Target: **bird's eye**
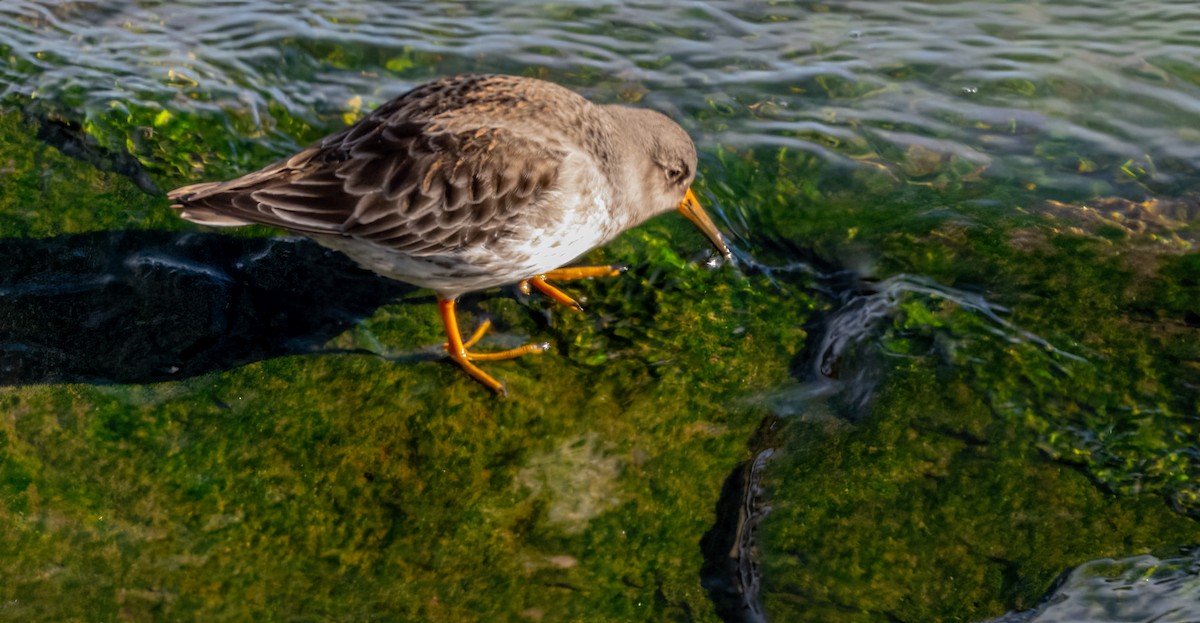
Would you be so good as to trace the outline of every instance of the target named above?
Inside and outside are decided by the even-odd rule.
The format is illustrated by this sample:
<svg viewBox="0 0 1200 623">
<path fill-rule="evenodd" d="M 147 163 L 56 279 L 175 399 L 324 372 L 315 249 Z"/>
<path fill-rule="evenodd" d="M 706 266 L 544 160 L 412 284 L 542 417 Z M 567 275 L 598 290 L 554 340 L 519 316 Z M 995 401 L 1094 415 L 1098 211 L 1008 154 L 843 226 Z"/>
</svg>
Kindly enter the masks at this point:
<svg viewBox="0 0 1200 623">
<path fill-rule="evenodd" d="M 667 167 L 665 172 L 668 180 L 672 183 L 681 183 L 687 178 L 687 169 L 682 167 Z"/>
</svg>

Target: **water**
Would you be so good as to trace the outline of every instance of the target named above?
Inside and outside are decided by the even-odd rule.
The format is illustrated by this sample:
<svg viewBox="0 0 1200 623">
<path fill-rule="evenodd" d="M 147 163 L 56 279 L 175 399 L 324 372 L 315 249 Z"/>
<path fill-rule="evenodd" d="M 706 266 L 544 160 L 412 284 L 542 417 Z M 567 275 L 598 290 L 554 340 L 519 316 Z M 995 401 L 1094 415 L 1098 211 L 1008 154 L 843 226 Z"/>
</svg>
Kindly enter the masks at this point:
<svg viewBox="0 0 1200 623">
<path fill-rule="evenodd" d="M 313 122 L 316 113 L 341 114 L 354 99 L 379 102 L 419 80 L 460 71 L 498 71 L 537 67 L 549 77 L 589 89 L 594 97 L 633 99 L 689 117 L 709 106 L 729 113 L 703 129 L 702 145 L 781 145 L 815 152 L 834 163 L 870 162 L 915 179 L 960 159 L 996 178 L 1048 183 L 1057 191 L 1114 193 L 1123 183 L 1186 188 L 1200 150 L 1194 128 L 1200 118 L 1195 47 L 1196 9 L 1186 2 L 1078 3 L 1056 6 L 1011 2 L 899 3 L 673 3 L 666 5 L 419 4 L 363 3 L 296 4 L 284 15 L 267 3 L 6 3 L 4 10 L 11 23 L 0 42 L 10 60 L 4 70 L 7 94 L 66 99 L 92 115 L 113 105 L 161 107 L 179 96 L 193 99 L 186 109 L 233 110 L 250 114 L 262 130 L 271 131 L 270 107 L 280 106 Z M 1047 144 L 1086 155 L 1085 173 L 1078 158 L 1039 156 L 1033 149 Z M 1133 180 L 1116 175 L 1126 165 L 1153 169 Z M 919 151 L 923 162 L 906 169 L 895 156 Z"/>
<path fill-rule="evenodd" d="M 1185 622 L 1200 619 L 1200 601 L 1197 597 L 1196 558 L 1194 554 L 1164 560 L 1151 556 L 1141 556 L 1120 560 L 1100 560 L 1087 563 L 1065 575 L 1060 584 L 1046 602 L 1034 611 L 1009 615 L 995 621 L 999 623 L 1141 621 Z"/>
<path fill-rule="evenodd" d="M 1200 133 L 1200 9 L 1192 2 L 669 2 L 653 3 L 347 2 L 1 2 L 0 13 L 0 245 L 0 435 L 0 619 L 243 619 L 247 617 L 414 620 L 988 620 L 1089 620 L 1061 610 L 1055 592 L 1087 596 L 1096 559 L 1143 570 L 1200 541 L 1194 521 L 1200 511 L 1200 256 L 1195 254 Z M 508 382 L 514 399 L 498 402 L 436 358 L 440 334 L 429 294 L 382 283 L 303 241 L 262 239 L 273 231 L 199 233 L 170 214 L 162 189 L 244 173 L 301 147 L 419 82 L 459 72 L 514 72 L 561 82 L 596 100 L 657 108 L 680 122 L 697 141 L 702 164 L 697 189 L 733 241 L 740 266 L 712 269 L 703 241 L 677 219 L 657 219 L 591 258 L 630 265 L 622 278 L 569 285 L 588 310 L 576 316 L 507 290 L 466 299 L 464 324 L 487 315 L 499 326 L 491 347 L 550 340 L 552 353 L 488 369 Z M 1131 620 L 1190 620 L 1195 567 L 1182 564 L 1146 610 L 1123 589 L 1094 598 Z"/>
</svg>

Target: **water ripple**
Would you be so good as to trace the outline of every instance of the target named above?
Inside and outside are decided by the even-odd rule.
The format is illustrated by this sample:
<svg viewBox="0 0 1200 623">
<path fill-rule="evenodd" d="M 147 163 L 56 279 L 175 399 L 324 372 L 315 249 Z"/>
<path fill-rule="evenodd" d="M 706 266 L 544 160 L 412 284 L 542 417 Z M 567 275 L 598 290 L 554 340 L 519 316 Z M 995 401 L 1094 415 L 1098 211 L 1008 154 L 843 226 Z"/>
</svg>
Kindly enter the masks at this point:
<svg viewBox="0 0 1200 623">
<path fill-rule="evenodd" d="M 266 132 L 274 125 L 268 110 L 277 105 L 316 126 L 326 126 L 359 95 L 369 107 L 429 77 L 465 71 L 535 72 L 606 100 L 635 99 L 688 119 L 722 102 L 720 120 L 691 122 L 703 145 L 795 146 L 837 163 L 870 155 L 897 159 L 918 135 L 951 154 L 992 163 L 986 175 L 1028 176 L 1040 145 L 1048 142 L 1074 157 L 1053 164 L 1054 187 L 1069 188 L 1121 183 L 1121 165 L 1134 160 L 1149 172 L 1137 182 L 1147 189 L 1195 181 L 1200 145 L 1200 10 L 1192 3 L 1165 0 L 1117 3 L 1078 0 L 1050 5 L 988 2 L 848 2 L 832 6 L 814 2 L 703 2 L 574 4 L 298 1 L 284 14 L 275 3 L 252 1 L 142 3 L 11 0 L 0 6 L 0 93 L 46 99 L 89 112 L 130 104 L 210 113 L 251 112 Z M 763 104 L 769 104 L 769 119 L 759 118 Z"/>
</svg>

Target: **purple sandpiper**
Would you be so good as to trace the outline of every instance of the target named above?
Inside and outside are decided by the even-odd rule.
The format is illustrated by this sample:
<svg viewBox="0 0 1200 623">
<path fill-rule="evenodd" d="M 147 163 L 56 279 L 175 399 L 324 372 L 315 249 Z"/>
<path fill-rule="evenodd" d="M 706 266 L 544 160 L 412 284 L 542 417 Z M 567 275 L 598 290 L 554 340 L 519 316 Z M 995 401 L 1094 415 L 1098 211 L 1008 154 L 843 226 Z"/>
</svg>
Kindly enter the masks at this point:
<svg viewBox="0 0 1200 623">
<path fill-rule="evenodd" d="M 574 300 L 553 285 L 552 281 L 615 275 L 613 266 L 561 267 L 652 217 L 676 208 L 696 225 L 727 259 L 731 252 L 690 189 L 698 165 L 694 143 L 680 126 L 659 112 L 618 105 L 598 105 L 563 87 L 537 79 L 499 75 L 463 75 L 424 84 L 384 104 L 354 124 L 285 159 L 237 179 L 188 185 L 168 193 L 183 219 L 214 226 L 269 225 L 304 234 L 381 275 L 435 291 L 448 340 L 445 347 L 451 359 L 479 382 L 504 395 L 505 387 L 473 362 L 506 359 L 547 348 L 536 343 L 500 352 L 475 352 L 470 350 L 488 329 L 487 321 L 464 342 L 455 315 L 455 299 L 465 293 L 518 282 L 526 292 L 530 285 L 559 302 L 578 309 Z"/>
</svg>

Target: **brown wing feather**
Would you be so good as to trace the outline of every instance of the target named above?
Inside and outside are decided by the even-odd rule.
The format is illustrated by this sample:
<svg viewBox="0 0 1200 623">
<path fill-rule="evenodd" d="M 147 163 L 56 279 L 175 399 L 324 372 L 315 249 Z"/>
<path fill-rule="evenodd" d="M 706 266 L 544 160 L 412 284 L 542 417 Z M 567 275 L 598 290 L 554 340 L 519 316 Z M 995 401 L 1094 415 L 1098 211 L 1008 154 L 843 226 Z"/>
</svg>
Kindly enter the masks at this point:
<svg viewBox="0 0 1200 623">
<path fill-rule="evenodd" d="M 443 90 L 469 88 L 460 81 L 423 86 L 382 106 L 358 123 L 285 160 L 233 181 L 186 186 L 168 194 L 185 218 L 216 225 L 260 223 L 309 234 L 350 236 L 372 241 L 415 256 L 445 253 L 501 236 L 514 218 L 555 183 L 564 153 L 557 148 L 527 139 L 506 129 L 485 123 L 486 115 L 470 116 L 472 110 L 447 106 L 447 100 L 463 102 L 461 93 L 446 98 Z"/>
</svg>

